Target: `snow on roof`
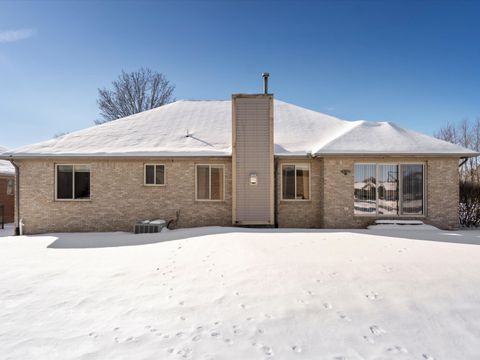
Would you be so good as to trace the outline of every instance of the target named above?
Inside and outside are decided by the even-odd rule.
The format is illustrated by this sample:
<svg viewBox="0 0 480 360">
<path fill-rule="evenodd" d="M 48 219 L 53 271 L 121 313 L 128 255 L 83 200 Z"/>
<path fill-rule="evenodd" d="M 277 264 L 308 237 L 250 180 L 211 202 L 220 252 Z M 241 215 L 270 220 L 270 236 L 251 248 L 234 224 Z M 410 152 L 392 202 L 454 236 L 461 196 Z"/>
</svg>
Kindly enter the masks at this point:
<svg viewBox="0 0 480 360">
<path fill-rule="evenodd" d="M 6 176 L 11 176 L 15 175 L 15 169 L 11 163 L 9 161 L 5 160 L 0 160 L 0 177 L 1 175 Z M 6 152 L 8 149 L 4 147 L 0 146 L 0 154 Z"/>
<path fill-rule="evenodd" d="M 170 104 L 110 122 L 67 134 L 58 138 L 19 148 L 7 153 L 17 157 L 78 156 L 231 156 L 231 101 L 180 100 Z M 274 134 L 276 155 L 305 155 L 309 153 L 321 155 L 346 154 L 414 154 L 474 156 L 475 152 L 456 145 L 408 130 L 402 129 L 390 123 L 375 123 L 362 121 L 350 122 L 300 107 L 278 100 L 274 100 Z"/>
</svg>

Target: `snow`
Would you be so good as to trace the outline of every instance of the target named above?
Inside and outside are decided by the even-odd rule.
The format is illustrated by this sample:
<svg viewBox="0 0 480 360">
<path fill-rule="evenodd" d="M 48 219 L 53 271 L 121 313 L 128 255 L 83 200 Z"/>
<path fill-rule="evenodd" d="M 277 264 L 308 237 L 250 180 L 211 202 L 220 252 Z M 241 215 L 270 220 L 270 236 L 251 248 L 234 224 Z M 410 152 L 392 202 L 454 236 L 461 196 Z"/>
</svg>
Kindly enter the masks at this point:
<svg viewBox="0 0 480 360">
<path fill-rule="evenodd" d="M 0 160 L 0 176 L 2 175 L 7 176 L 11 176 L 15 175 L 15 170 L 14 166 L 9 162 L 11 161 L 4 160 Z M 0 154 L 5 152 L 9 150 L 8 149 L 4 147 L 0 146 Z"/>
<path fill-rule="evenodd" d="M 17 157 L 72 156 L 230 156 L 232 150 L 231 101 L 207 101 L 181 100 L 164 106 L 101 125 L 70 133 L 58 138 L 16 149 L 9 153 Z M 274 99 L 274 130 L 275 154 L 289 156 L 306 155 L 310 153 L 321 155 L 344 154 L 439 154 L 449 154 L 457 156 L 474 156 L 476 152 L 411 131 L 402 129 L 390 123 L 350 122 Z"/>
<path fill-rule="evenodd" d="M 0 346 L 3 356 L 9 359 L 270 359 L 438 359 L 478 360 L 480 353 L 480 271 L 480 231 L 394 230 L 361 230 L 249 229 L 213 227 L 177 230 L 156 234 L 99 233 L 61 234 L 0 238 Z"/>
</svg>

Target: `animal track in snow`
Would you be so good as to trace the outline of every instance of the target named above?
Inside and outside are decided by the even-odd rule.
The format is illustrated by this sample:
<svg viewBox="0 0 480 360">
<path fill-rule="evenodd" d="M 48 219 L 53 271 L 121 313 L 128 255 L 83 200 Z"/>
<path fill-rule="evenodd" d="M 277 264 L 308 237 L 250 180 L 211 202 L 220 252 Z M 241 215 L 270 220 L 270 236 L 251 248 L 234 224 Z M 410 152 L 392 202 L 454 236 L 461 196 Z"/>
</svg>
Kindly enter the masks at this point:
<svg viewBox="0 0 480 360">
<path fill-rule="evenodd" d="M 387 351 L 388 352 L 392 354 L 407 354 L 408 352 L 409 351 L 405 348 L 400 346 L 395 346 L 388 348 Z"/>
<path fill-rule="evenodd" d="M 291 350 L 297 353 L 301 353 L 302 352 L 302 348 L 301 347 L 297 345 L 293 345 L 292 347 L 291 345 Z"/>
<path fill-rule="evenodd" d="M 323 307 L 326 309 L 331 309 L 334 307 L 329 303 L 323 303 Z"/>
<path fill-rule="evenodd" d="M 347 321 L 351 321 L 351 318 L 349 317 L 345 314 L 341 312 L 337 312 L 337 315 L 343 320 Z"/>
<path fill-rule="evenodd" d="M 370 343 L 370 344 L 374 344 L 375 343 L 374 339 L 369 336 L 365 336 L 367 335 L 363 336 L 363 339 Z"/>
<path fill-rule="evenodd" d="M 386 332 L 383 328 L 382 328 L 376 325 L 373 325 L 369 327 L 369 328 L 372 334 L 376 336 L 380 336 L 387 333 Z"/>
<path fill-rule="evenodd" d="M 365 295 L 366 298 L 373 301 L 380 300 L 381 298 L 378 293 L 371 291 L 370 293 L 366 294 Z"/>
<path fill-rule="evenodd" d="M 435 360 L 435 358 L 427 354 L 422 354 L 422 357 L 426 360 Z"/>
<path fill-rule="evenodd" d="M 261 348 L 262 352 L 267 356 L 273 356 L 273 349 L 271 347 L 264 345 Z"/>
<path fill-rule="evenodd" d="M 192 339 L 192 341 L 196 342 L 200 340 L 201 338 L 201 336 L 199 335 L 195 335 Z"/>
</svg>

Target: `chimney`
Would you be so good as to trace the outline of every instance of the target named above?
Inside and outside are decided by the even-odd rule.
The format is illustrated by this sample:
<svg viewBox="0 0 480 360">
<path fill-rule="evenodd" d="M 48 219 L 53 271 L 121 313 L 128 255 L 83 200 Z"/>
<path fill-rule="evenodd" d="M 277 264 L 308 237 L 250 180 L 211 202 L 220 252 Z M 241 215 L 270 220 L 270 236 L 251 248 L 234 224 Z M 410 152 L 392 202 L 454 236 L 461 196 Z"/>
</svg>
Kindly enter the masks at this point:
<svg viewBox="0 0 480 360">
<path fill-rule="evenodd" d="M 269 73 L 267 72 L 265 72 L 262 74 L 264 86 L 264 94 L 267 95 L 268 93 L 268 85 Z"/>
<path fill-rule="evenodd" d="M 274 152 L 273 137 L 274 131 L 273 116 L 273 94 L 268 94 L 268 79 L 269 75 L 266 71 L 262 75 L 264 83 L 264 92 L 257 94 L 232 94 L 232 223 L 236 225 L 247 225 L 270 226 L 275 225 L 274 212 Z"/>
</svg>

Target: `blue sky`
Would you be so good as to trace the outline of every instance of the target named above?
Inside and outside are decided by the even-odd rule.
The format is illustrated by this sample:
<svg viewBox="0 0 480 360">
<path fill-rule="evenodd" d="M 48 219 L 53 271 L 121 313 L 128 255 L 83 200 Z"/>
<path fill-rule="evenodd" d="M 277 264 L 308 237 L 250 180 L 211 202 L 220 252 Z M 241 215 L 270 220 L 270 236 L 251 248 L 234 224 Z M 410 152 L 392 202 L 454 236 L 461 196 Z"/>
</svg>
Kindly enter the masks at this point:
<svg viewBox="0 0 480 360">
<path fill-rule="evenodd" d="M 51 138 L 54 134 L 89 127 L 98 117 L 97 88 L 108 86 L 123 69 L 129 71 L 145 66 L 163 73 L 176 85 L 175 98 L 180 99 L 228 99 L 233 92 L 261 92 L 261 73 L 268 70 L 271 74 L 270 89 L 279 99 L 349 120 L 393 121 L 404 127 L 431 134 L 447 122 L 480 117 L 480 2 L 412 1 L 401 2 L 361 1 L 293 1 L 269 1 L 121 2 L 38 2 L 0 2 L 0 144 L 11 148 Z"/>
</svg>

